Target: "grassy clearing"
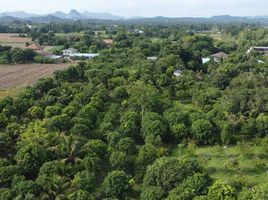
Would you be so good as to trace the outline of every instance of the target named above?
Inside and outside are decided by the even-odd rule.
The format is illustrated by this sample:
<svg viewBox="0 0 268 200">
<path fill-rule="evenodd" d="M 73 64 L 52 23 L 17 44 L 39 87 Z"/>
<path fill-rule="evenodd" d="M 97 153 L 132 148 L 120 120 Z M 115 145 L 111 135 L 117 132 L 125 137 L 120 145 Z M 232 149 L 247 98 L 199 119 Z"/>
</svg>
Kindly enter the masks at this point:
<svg viewBox="0 0 268 200">
<path fill-rule="evenodd" d="M 242 152 L 242 150 L 237 146 L 229 147 L 225 149 L 219 146 L 212 147 L 197 148 L 196 153 L 197 157 L 200 162 L 208 171 L 213 179 L 219 179 L 227 182 L 234 185 L 237 181 L 242 180 L 250 186 L 253 186 L 262 183 L 268 182 L 268 159 L 267 155 L 263 152 L 261 147 L 257 146 L 248 146 L 246 152 Z M 265 166 L 260 167 L 261 163 Z"/>
<path fill-rule="evenodd" d="M 15 48 L 16 47 L 21 48 L 25 48 L 26 47 L 26 43 L 14 42 L 0 42 L 0 45 L 3 46 L 10 46 Z"/>
<path fill-rule="evenodd" d="M 0 89 L 0 99 L 2 99 L 9 96 L 11 97 L 15 97 L 19 92 L 23 90 L 23 88 L 12 88 L 8 89 Z"/>
<path fill-rule="evenodd" d="M 80 36 L 84 35 L 84 32 L 74 32 L 70 33 L 55 33 L 56 36 L 63 37 L 67 37 Z"/>
</svg>

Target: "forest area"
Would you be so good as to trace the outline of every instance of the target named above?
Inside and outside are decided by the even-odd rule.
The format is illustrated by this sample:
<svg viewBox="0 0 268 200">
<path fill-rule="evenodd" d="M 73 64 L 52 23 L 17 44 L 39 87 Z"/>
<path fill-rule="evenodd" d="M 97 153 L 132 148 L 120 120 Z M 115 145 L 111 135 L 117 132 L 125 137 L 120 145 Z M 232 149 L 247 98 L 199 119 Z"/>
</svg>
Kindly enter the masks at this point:
<svg viewBox="0 0 268 200">
<path fill-rule="evenodd" d="M 65 48 L 74 48 L 82 52 L 100 53 L 98 57 L 81 60 L 67 68 L 57 71 L 51 76 L 40 79 L 33 85 L 20 90 L 13 97 L 7 96 L 0 99 L 0 200 L 7 200 L 174 200 L 268 200 L 268 56 L 265 50 L 255 50 L 249 51 L 251 47 L 268 47 L 268 28 L 261 25 L 236 23 L 232 24 L 171 24 L 89 23 L 76 21 L 71 23 L 37 23 L 28 28 L 23 24 L 0 25 L 0 33 L 21 33 L 38 44 L 49 46 L 54 54 L 60 54 Z M 0 61 L 26 63 L 36 59 L 36 52 L 0 45 Z"/>
</svg>

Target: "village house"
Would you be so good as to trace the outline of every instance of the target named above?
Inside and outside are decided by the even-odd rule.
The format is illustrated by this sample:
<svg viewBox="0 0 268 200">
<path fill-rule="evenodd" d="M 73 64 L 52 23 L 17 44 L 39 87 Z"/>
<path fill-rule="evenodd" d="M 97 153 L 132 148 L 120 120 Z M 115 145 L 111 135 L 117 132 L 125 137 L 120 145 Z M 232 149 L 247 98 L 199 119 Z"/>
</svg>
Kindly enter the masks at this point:
<svg viewBox="0 0 268 200">
<path fill-rule="evenodd" d="M 225 59 L 228 58 L 228 54 L 227 54 L 223 52 L 218 52 L 220 53 L 213 54 L 208 57 L 204 58 L 202 58 L 202 64 L 204 64 L 208 63 L 212 59 L 216 62 L 220 62 Z"/>
<path fill-rule="evenodd" d="M 175 70 L 174 75 L 174 76 L 178 77 L 182 75 L 182 70 Z"/>
<path fill-rule="evenodd" d="M 77 54 L 78 52 L 78 50 L 73 48 L 71 48 L 63 50 L 63 55 L 66 56 L 70 56 L 74 54 Z"/>
<path fill-rule="evenodd" d="M 96 57 L 100 55 L 99 54 L 87 53 L 74 53 L 76 54 L 71 54 L 70 57 L 73 58 L 82 58 L 91 59 Z"/>
<path fill-rule="evenodd" d="M 227 54 L 223 52 L 219 52 L 219 53 L 214 54 L 209 57 L 212 57 L 213 58 L 215 62 L 220 62 L 225 59 L 228 58 L 228 54 Z"/>
<path fill-rule="evenodd" d="M 247 53 L 251 53 L 254 52 L 263 53 L 264 54 L 268 52 L 268 47 L 252 47 L 248 49 Z"/>
<path fill-rule="evenodd" d="M 103 39 L 102 41 L 107 45 L 112 45 L 114 43 L 113 39 Z"/>
<path fill-rule="evenodd" d="M 41 46 L 34 43 L 28 46 L 26 46 L 26 49 L 32 49 L 34 51 L 39 53 L 43 51 L 44 48 Z"/>
<path fill-rule="evenodd" d="M 82 58 L 82 59 L 84 58 L 89 59 L 99 56 L 99 54 L 93 53 L 81 53 L 77 51 L 79 50 L 72 48 L 68 48 L 70 49 L 63 50 L 63 56 L 73 58 Z"/>
<path fill-rule="evenodd" d="M 151 57 L 147 57 L 147 61 L 148 60 L 154 61 L 157 60 L 158 57 L 152 56 Z"/>
</svg>

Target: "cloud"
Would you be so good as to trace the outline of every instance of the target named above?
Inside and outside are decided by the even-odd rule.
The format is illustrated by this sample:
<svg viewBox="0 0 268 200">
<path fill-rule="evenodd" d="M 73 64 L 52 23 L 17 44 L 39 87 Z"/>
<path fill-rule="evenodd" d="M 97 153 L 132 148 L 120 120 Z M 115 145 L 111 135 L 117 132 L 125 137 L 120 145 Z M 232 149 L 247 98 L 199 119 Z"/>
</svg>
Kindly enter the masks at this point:
<svg viewBox="0 0 268 200">
<path fill-rule="evenodd" d="M 22 10 L 30 12 L 41 13 L 47 13 L 59 10 L 67 12 L 71 9 L 76 9 L 80 11 L 103 12 L 110 12 L 116 14 L 127 16 L 178 16 L 207 16 L 227 14 L 234 15 L 263 15 L 267 14 L 268 8 L 268 4 L 267 0 L 226 0 L 222 1 L 210 0 L 138 0 L 7 0 L 0 0 L 0 12 Z"/>
</svg>

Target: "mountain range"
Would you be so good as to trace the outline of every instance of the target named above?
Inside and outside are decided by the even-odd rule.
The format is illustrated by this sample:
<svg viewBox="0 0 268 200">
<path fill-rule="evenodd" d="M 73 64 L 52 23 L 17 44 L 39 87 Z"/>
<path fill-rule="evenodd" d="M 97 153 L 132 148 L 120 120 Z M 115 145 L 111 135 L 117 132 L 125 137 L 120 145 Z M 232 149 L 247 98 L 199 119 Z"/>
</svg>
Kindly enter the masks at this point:
<svg viewBox="0 0 268 200">
<path fill-rule="evenodd" d="M 156 17 L 149 18 L 143 17 L 133 17 L 129 18 L 122 16 L 114 15 L 110 13 L 97 13 L 85 11 L 86 12 L 79 12 L 73 8 L 69 13 L 66 13 L 59 11 L 52 13 L 41 15 L 28 13 L 23 11 L 14 12 L 10 12 L 0 13 L 0 21 L 24 20 L 28 20 L 38 22 L 47 22 L 67 20 L 115 20 L 132 22 L 137 23 L 141 22 L 156 23 L 233 23 L 237 22 L 244 23 L 263 23 L 268 24 L 268 16 L 247 16 L 243 17 L 235 16 L 223 15 L 217 16 L 213 16 L 209 18 L 203 17 L 185 17 L 173 18 L 160 16 Z"/>
<path fill-rule="evenodd" d="M 59 11 L 52 13 L 42 15 L 27 13 L 23 11 L 11 12 L 0 13 L 0 18 L 5 17 L 11 17 L 19 19 L 24 19 L 39 18 L 43 17 L 45 18 L 49 16 L 52 16 L 61 19 L 91 19 L 110 20 L 116 20 L 125 19 L 125 17 L 119 16 L 114 15 L 109 13 L 96 13 L 90 12 L 84 11 L 86 12 L 81 13 L 74 9 L 73 9 L 68 13 L 66 13 Z"/>
</svg>

